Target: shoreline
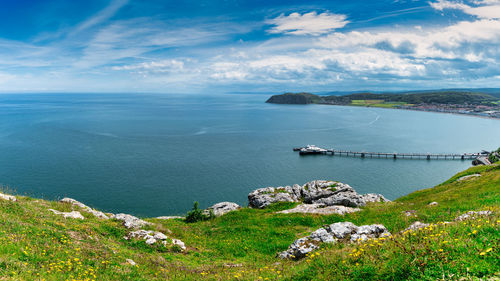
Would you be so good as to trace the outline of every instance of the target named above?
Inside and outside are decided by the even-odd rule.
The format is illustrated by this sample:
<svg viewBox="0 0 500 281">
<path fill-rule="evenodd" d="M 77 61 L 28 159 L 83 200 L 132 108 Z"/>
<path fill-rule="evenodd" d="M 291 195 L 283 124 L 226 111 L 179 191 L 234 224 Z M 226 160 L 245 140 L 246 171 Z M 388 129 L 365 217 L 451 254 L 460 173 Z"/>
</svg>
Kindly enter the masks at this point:
<svg viewBox="0 0 500 281">
<path fill-rule="evenodd" d="M 462 113 L 456 112 L 447 112 L 428 110 L 422 110 L 406 108 L 385 107 L 369 106 L 358 105 L 340 104 L 317 103 L 316 103 L 310 104 L 312 105 L 316 105 L 337 106 L 353 107 L 374 108 L 382 109 L 399 110 L 403 110 L 410 111 L 423 112 L 438 113 L 456 115 L 463 116 L 467 116 L 479 118 L 489 119 L 500 120 L 500 117 L 488 116 L 484 116 L 473 114 Z M 302 105 L 300 104 L 290 104 L 293 105 Z M 290 105 L 288 104 L 280 104 L 283 105 Z M 310 105 L 308 104 L 301 104 L 304 105 Z M 274 103 L 272 104 L 276 104 L 278 103 Z"/>
</svg>

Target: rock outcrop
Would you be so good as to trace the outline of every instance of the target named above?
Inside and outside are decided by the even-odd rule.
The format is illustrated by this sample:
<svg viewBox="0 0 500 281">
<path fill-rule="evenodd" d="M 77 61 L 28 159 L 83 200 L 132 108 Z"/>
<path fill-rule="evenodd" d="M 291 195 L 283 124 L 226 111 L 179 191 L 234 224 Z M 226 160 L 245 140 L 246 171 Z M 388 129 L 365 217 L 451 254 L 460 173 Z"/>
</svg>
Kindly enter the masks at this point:
<svg viewBox="0 0 500 281">
<path fill-rule="evenodd" d="M 229 212 L 237 210 L 241 208 L 242 207 L 237 204 L 232 202 L 222 202 L 215 204 L 212 206 L 203 211 L 203 214 L 208 215 L 212 212 L 216 217 L 221 216 Z"/>
<path fill-rule="evenodd" d="M 74 199 L 70 198 L 64 198 L 59 201 L 61 202 L 68 203 L 79 207 L 83 209 L 85 211 L 94 215 L 95 217 L 103 219 L 109 219 L 109 217 L 105 214 L 104 213 L 91 208 L 88 206 Z"/>
<path fill-rule="evenodd" d="M 286 213 L 284 214 L 293 213 L 299 213 L 318 214 L 327 215 L 334 214 L 343 215 L 347 213 L 353 213 L 362 210 L 358 208 L 347 207 L 343 206 L 327 206 L 324 204 L 300 204 L 294 208 L 277 212 L 280 213 Z"/>
<path fill-rule="evenodd" d="M 145 244 L 152 245 L 156 243 L 160 243 L 166 246 L 171 245 L 175 245 L 179 246 L 182 251 L 186 249 L 185 243 L 178 239 L 170 239 L 164 233 L 156 231 L 146 230 L 142 230 L 133 231 L 128 234 L 124 239 L 128 240 L 132 239 L 136 239 L 145 240 Z"/>
<path fill-rule="evenodd" d="M 470 211 L 466 213 L 461 215 L 456 218 L 455 217 L 455 221 L 461 221 L 465 220 L 470 219 L 481 216 L 488 216 L 492 214 L 492 212 L 490 211 Z"/>
<path fill-rule="evenodd" d="M 412 231 L 414 231 L 423 228 L 427 227 L 431 224 L 425 223 L 423 223 L 419 221 L 417 221 L 413 223 L 408 227 L 401 232 Z"/>
<path fill-rule="evenodd" d="M 156 217 L 156 219 L 166 220 L 175 219 L 184 219 L 184 217 L 180 216 L 158 216 L 160 217 Z"/>
<path fill-rule="evenodd" d="M 366 205 L 367 202 L 381 202 L 390 201 L 380 194 L 367 194 L 363 195 L 359 194 L 350 186 L 343 183 L 332 181 L 317 180 L 309 182 L 302 186 L 297 185 L 281 187 L 268 187 L 255 190 L 248 195 L 249 206 L 255 208 L 264 208 L 272 203 L 281 202 L 301 202 L 309 204 L 322 204 L 326 206 L 332 206 L 339 205 L 347 207 L 358 207 Z"/>
<path fill-rule="evenodd" d="M 14 196 L 1 193 L 0 194 L 0 199 L 6 200 L 9 201 L 13 201 L 13 202 L 17 201 L 16 197 Z"/>
<path fill-rule="evenodd" d="M 335 243 L 339 241 L 346 241 L 353 242 L 362 241 L 373 238 L 387 237 L 391 235 L 383 225 L 378 224 L 357 226 L 350 222 L 338 222 L 316 230 L 306 237 L 300 238 L 293 242 L 286 251 L 279 253 L 278 257 L 285 259 L 300 259 L 304 257 L 309 253 L 319 248 L 321 243 Z"/>
<path fill-rule="evenodd" d="M 61 215 L 65 218 L 83 219 L 82 220 L 85 218 L 81 215 L 81 213 L 77 211 L 67 212 L 63 212 L 52 209 L 47 209 L 57 215 Z"/>
<path fill-rule="evenodd" d="M 473 174 L 469 175 L 463 176 L 457 179 L 457 181 L 463 181 L 479 177 L 482 175 L 480 174 Z"/>
<path fill-rule="evenodd" d="M 149 230 L 136 230 L 138 231 L 133 231 L 128 234 L 129 235 L 123 238 L 127 240 L 135 238 L 136 239 L 140 239 L 145 240 L 145 244 L 151 245 L 159 241 L 163 241 L 169 238 L 164 234 L 163 233 Z"/>
<path fill-rule="evenodd" d="M 123 222 L 123 225 L 127 228 L 131 229 L 132 228 L 138 228 L 146 225 L 150 225 L 152 223 L 147 222 L 136 217 L 128 214 L 119 213 L 121 214 L 115 214 L 110 217 L 113 219 L 115 219 Z"/>
</svg>

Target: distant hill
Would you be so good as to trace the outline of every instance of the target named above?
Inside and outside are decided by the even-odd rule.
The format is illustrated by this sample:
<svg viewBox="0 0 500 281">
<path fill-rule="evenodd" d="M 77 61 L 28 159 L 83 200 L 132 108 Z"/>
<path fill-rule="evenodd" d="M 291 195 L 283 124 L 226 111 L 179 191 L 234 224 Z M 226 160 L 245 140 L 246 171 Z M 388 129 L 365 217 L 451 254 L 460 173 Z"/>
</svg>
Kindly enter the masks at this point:
<svg viewBox="0 0 500 281">
<path fill-rule="evenodd" d="M 287 93 L 279 95 L 273 95 L 266 101 L 267 103 L 286 104 L 336 104 L 343 105 L 352 104 L 353 101 L 366 100 L 382 101 L 386 103 L 413 104 L 481 104 L 493 102 L 497 102 L 499 98 L 489 94 L 476 92 L 454 91 L 437 91 L 433 92 L 407 93 L 375 94 L 377 93 L 357 93 L 339 96 L 337 95 L 321 96 L 308 93 Z"/>
</svg>

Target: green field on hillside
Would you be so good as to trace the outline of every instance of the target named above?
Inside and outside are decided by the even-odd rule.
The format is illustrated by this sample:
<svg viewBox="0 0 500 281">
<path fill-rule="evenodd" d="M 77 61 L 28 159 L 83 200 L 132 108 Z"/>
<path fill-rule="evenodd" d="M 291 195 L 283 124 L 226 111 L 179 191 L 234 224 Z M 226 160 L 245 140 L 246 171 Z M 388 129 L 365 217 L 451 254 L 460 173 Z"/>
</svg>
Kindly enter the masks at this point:
<svg viewBox="0 0 500 281">
<path fill-rule="evenodd" d="M 376 100 L 351 100 L 351 101 L 350 105 L 355 106 L 375 107 L 386 108 L 393 108 L 399 106 L 406 105 L 410 105 L 404 102 L 385 102 L 384 100 L 380 100 L 374 99 Z"/>
<path fill-rule="evenodd" d="M 65 219 L 48 211 L 49 207 L 62 211 L 80 210 L 68 204 L 18 196 L 17 203 L 0 199 L 0 280 L 337 280 L 477 280 L 484 277 L 491 278 L 500 277 L 500 165 L 472 167 L 440 185 L 412 193 L 393 202 L 368 204 L 362 211 L 344 216 L 332 215 L 279 214 L 275 211 L 291 208 L 295 203 L 276 204 L 264 210 L 245 208 L 214 219 L 195 223 L 187 223 L 179 219 L 169 220 L 147 219 L 155 224 L 147 227 L 184 241 L 188 249 L 183 253 L 177 247 L 151 246 L 142 241 L 123 239 L 128 231 L 118 221 L 98 219 L 80 209 L 86 220 Z M 299 261 L 282 260 L 275 257 L 277 253 L 286 249 L 295 239 L 306 236 L 323 225 L 341 221 L 350 221 L 357 225 L 381 223 L 394 235 L 390 238 L 381 238 L 362 243 L 323 244 L 320 250 Z M 494 215 L 457 223 L 443 224 L 470 210 L 492 210 Z M 433 224 L 421 231 L 399 233 L 415 221 Z M 480 173 L 480 177 L 458 181 L 459 176 Z M 133 259 L 138 264 L 131 266 L 125 259 Z M 410 217 L 404 214 L 409 210 L 414 211 Z M 439 202 L 437 206 L 428 206 L 433 201 Z"/>
</svg>

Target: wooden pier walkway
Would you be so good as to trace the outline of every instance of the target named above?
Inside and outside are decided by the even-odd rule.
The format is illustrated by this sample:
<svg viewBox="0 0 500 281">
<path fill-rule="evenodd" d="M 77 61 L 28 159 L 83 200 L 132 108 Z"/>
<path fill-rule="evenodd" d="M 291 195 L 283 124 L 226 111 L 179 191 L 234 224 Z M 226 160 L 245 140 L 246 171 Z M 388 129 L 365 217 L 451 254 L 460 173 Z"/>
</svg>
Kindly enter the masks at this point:
<svg viewBox="0 0 500 281">
<path fill-rule="evenodd" d="M 370 158 L 403 159 L 417 159 L 430 160 L 434 159 L 439 160 L 473 160 L 477 158 L 483 154 L 481 153 L 474 153 L 452 154 L 419 153 L 399 153 L 369 152 L 365 152 L 329 149 L 324 149 L 313 146 L 307 146 L 309 147 L 297 148 L 292 149 L 295 151 L 299 151 L 300 156 L 301 155 L 320 154 L 331 155 L 366 158 Z"/>
</svg>

